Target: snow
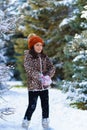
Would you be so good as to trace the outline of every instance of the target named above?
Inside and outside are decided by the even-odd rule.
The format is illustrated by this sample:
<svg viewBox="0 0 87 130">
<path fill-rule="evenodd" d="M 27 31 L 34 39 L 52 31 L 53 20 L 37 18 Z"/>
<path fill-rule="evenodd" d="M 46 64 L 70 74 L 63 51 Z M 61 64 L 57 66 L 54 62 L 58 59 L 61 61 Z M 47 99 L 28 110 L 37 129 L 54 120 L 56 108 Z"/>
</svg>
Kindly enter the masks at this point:
<svg viewBox="0 0 87 130">
<path fill-rule="evenodd" d="M 53 1 L 55 5 L 55 6 L 62 5 L 62 4 L 65 5 L 69 6 L 69 5 L 73 3 L 73 4 L 76 3 L 77 0 L 61 0 L 59 1 Z"/>
<path fill-rule="evenodd" d="M 25 26 L 20 25 L 18 28 L 19 31 L 22 31 L 20 30 L 24 31 L 26 29 Z"/>
<path fill-rule="evenodd" d="M 55 89 L 51 89 L 49 90 L 50 102 L 50 128 L 47 130 L 87 130 L 87 122 L 86 124 L 87 118 L 87 111 L 79 110 L 81 109 L 72 108 L 67 104 L 66 99 L 66 94 L 62 93 L 60 90 Z M 27 107 L 28 101 L 27 92 L 27 88 L 19 88 L 13 87 L 11 90 L 5 93 L 4 92 L 3 98 L 5 99 L 5 103 L 4 100 L 1 105 L 3 109 L 4 108 L 13 108 L 14 112 L 14 115 L 13 113 L 10 115 L 4 115 L 4 117 L 2 117 L 6 120 L 0 119 L 0 130 L 22 130 L 21 125 L 22 120 Z M 43 130 L 43 129 L 41 125 L 41 110 L 40 99 L 38 99 L 38 103 L 35 112 L 33 114 L 29 129 L 30 130 Z"/>
<path fill-rule="evenodd" d="M 20 81 L 7 81 L 6 84 L 10 86 L 17 86 L 15 85 L 20 86 L 22 85 L 22 82 Z"/>
<path fill-rule="evenodd" d="M 82 13 L 81 18 L 83 18 L 87 19 L 87 10 L 87 5 L 83 7 L 85 8 L 83 9 L 86 9 L 86 10 L 84 10 L 80 13 Z"/>
<path fill-rule="evenodd" d="M 77 56 L 76 56 L 73 61 L 74 62 L 78 61 L 80 59 L 85 59 L 85 58 L 84 54 L 82 54 Z"/>
<path fill-rule="evenodd" d="M 59 28 L 60 28 L 65 25 L 67 25 L 70 21 L 74 21 L 76 17 L 77 16 L 72 16 L 74 17 L 68 18 L 63 19 L 61 23 L 59 24 Z"/>
<path fill-rule="evenodd" d="M 18 1 L 16 0 L 10 0 L 10 3 L 13 4 Z"/>
</svg>

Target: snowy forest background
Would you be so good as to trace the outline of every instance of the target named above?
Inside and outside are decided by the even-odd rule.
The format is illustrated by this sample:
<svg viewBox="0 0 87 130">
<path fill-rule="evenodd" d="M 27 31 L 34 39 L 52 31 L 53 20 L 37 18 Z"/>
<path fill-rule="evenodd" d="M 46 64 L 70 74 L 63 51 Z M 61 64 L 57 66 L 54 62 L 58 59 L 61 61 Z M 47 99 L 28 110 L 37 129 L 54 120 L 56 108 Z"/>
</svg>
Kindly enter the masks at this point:
<svg viewBox="0 0 87 130">
<path fill-rule="evenodd" d="M 0 0 L 0 98 L 1 101 L 2 99 L 3 92 L 9 89 L 9 84 L 8 86 L 7 81 L 22 81 L 23 85 L 23 87 L 26 87 L 26 77 L 23 65 L 24 50 L 27 49 L 27 37 L 29 33 L 35 33 L 41 36 L 45 41 L 46 45 L 44 50 L 49 56 L 52 60 L 56 68 L 56 73 L 54 79 L 53 77 L 53 82 L 52 87 L 59 89 L 63 92 L 67 93 L 67 99 L 70 105 L 85 110 L 87 110 L 87 59 L 87 0 L 45 0 L 47 1 L 41 0 Z"/>
</svg>

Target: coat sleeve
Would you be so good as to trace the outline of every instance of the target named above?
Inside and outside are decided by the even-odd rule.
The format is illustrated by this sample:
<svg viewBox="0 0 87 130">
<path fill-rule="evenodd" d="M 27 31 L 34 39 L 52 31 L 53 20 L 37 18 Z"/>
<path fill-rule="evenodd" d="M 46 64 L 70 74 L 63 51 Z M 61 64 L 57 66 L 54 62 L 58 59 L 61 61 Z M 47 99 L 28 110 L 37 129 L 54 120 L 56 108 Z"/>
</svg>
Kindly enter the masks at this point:
<svg viewBox="0 0 87 130">
<path fill-rule="evenodd" d="M 28 53 L 30 52 L 27 50 L 25 51 L 24 52 L 24 67 L 26 72 L 29 77 L 33 78 L 38 80 L 39 76 L 39 72 L 36 70 L 35 69 L 33 66 L 33 62 L 31 58 L 32 57 L 29 57 Z"/>
<path fill-rule="evenodd" d="M 48 75 L 52 78 L 54 76 L 55 72 L 55 68 L 52 62 L 48 56 L 46 58 L 46 71 L 45 75 Z"/>
</svg>

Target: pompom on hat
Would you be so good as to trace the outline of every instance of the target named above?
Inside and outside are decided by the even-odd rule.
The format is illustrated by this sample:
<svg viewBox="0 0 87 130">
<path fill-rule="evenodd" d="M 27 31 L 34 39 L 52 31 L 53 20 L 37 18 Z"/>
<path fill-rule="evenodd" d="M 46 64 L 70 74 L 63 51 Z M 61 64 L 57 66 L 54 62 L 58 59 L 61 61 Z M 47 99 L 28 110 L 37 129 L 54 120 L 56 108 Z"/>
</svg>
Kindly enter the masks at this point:
<svg viewBox="0 0 87 130">
<path fill-rule="evenodd" d="M 42 38 L 33 33 L 29 35 L 28 38 L 28 48 L 31 49 L 35 44 L 39 42 L 43 44 L 44 46 L 44 42 Z"/>
</svg>

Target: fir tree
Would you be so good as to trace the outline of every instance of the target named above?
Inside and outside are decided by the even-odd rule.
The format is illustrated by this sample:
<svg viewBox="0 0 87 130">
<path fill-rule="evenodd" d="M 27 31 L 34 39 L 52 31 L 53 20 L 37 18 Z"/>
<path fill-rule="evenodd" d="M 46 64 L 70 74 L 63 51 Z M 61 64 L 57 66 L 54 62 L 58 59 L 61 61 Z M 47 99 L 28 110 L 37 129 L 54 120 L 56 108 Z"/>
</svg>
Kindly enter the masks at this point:
<svg viewBox="0 0 87 130">
<path fill-rule="evenodd" d="M 20 26 L 18 29 L 16 35 L 17 33 L 19 38 L 19 32 L 21 35 L 22 33 L 21 38 L 24 38 L 24 44 L 22 45 L 26 44 L 27 46 L 27 37 L 29 33 L 35 33 L 41 36 L 44 40 L 46 45 L 45 50 L 45 51 L 50 57 L 54 57 L 56 58 L 54 60 L 55 64 L 59 64 L 57 62 L 57 58 L 60 62 L 60 56 L 62 60 L 62 48 L 64 44 L 62 44 L 60 43 L 65 41 L 60 33 L 59 28 L 58 26 L 61 20 L 67 15 L 68 11 L 68 7 L 64 5 L 60 5 L 56 6 L 52 1 L 45 1 L 44 3 L 42 2 L 30 0 L 26 8 L 22 8 L 24 9 L 20 11 L 23 12 L 25 12 L 25 14 L 24 13 L 21 15 L 25 15 L 21 24 L 22 28 Z M 16 44 L 19 46 L 20 46 L 20 42 Z M 58 57 L 55 57 L 56 56 L 54 55 L 59 54 Z M 18 49 L 14 50 L 17 51 L 17 50 Z M 61 69 L 58 70 L 61 71 Z M 22 51 L 21 49 L 20 51 Z M 61 75 L 60 73 L 59 75 Z"/>
</svg>

